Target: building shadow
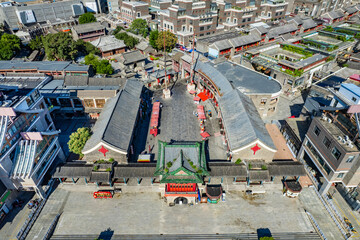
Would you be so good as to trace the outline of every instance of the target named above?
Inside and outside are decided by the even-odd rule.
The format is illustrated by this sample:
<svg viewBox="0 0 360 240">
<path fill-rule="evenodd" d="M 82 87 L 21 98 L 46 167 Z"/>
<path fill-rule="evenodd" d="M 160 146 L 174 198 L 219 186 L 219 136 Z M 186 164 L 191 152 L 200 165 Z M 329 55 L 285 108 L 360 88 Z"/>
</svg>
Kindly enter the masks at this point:
<svg viewBox="0 0 360 240">
<path fill-rule="evenodd" d="M 290 105 L 290 114 L 291 112 L 290 116 L 292 116 L 299 117 L 302 110 L 304 104 L 292 104 L 294 105 Z"/>
<path fill-rule="evenodd" d="M 98 240 L 111 240 L 114 234 L 114 232 L 115 231 L 111 230 L 111 228 L 106 229 L 105 231 L 101 232 L 97 239 Z"/>
<path fill-rule="evenodd" d="M 270 229 L 266 228 L 261 228 L 257 229 L 257 231 L 258 239 L 261 240 L 261 238 L 268 237 L 272 237 L 272 235 Z"/>
</svg>

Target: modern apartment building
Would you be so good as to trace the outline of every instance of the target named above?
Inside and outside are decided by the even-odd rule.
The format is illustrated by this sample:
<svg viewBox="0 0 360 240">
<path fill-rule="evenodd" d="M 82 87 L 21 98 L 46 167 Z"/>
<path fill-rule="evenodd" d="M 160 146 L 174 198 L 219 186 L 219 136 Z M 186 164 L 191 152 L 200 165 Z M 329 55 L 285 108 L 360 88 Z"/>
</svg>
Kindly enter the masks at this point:
<svg viewBox="0 0 360 240">
<path fill-rule="evenodd" d="M 324 13 L 333 11 L 338 10 L 342 8 L 345 8 L 351 5 L 351 1 L 349 0 L 339 0 L 335 1 L 319 0 L 295 0 L 293 4 L 291 9 L 288 10 L 296 15 L 309 16 L 317 18 L 324 14 Z"/>
<path fill-rule="evenodd" d="M 38 89 L 44 84 L 50 81 L 51 77 L 7 77 L 0 77 L 0 173 L 0 179 L 8 189 L 13 189 L 35 191 L 40 196 L 44 195 L 41 184 L 47 172 L 57 165 L 57 163 L 63 161 L 65 157 L 59 144 L 58 137 L 59 131 L 56 130 L 44 100 Z"/>
<path fill-rule="evenodd" d="M 138 19 L 136 18 L 144 19 L 148 21 L 151 19 L 151 15 L 149 13 L 149 5 L 147 2 L 137 1 L 119 1 L 119 8 L 118 17 L 122 20 L 129 24 L 131 24 L 133 20 Z"/>
<path fill-rule="evenodd" d="M 359 123 L 359 116 L 360 110 L 358 105 L 360 96 L 360 88 L 352 84 L 342 84 L 339 91 L 332 91 L 335 95 L 330 108 L 324 108 L 322 116 L 313 118 L 312 122 L 306 135 L 302 146 L 297 157 L 301 160 L 305 162 L 314 170 L 312 172 L 319 182 L 319 188 L 321 193 L 326 193 L 332 184 L 340 183 L 349 190 L 357 187 L 360 182 L 360 150 L 359 133 L 357 127 Z"/>
</svg>

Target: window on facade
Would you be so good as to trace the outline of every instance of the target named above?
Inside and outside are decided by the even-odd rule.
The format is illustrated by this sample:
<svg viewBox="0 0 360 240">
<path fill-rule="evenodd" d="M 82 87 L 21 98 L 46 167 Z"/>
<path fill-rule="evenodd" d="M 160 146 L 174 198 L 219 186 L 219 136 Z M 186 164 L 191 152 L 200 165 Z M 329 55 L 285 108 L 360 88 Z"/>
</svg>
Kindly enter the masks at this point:
<svg viewBox="0 0 360 240">
<path fill-rule="evenodd" d="M 261 101 L 260 105 L 261 103 L 261 105 L 265 105 L 267 101 L 267 99 L 266 98 L 262 98 Z"/>
<path fill-rule="evenodd" d="M 248 18 L 247 21 L 251 21 L 251 18 Z"/>
<path fill-rule="evenodd" d="M 350 163 L 354 160 L 355 156 L 349 156 L 346 161 L 348 163 Z"/>
<path fill-rule="evenodd" d="M 246 19 L 243 19 L 242 22 L 245 22 Z"/>
<path fill-rule="evenodd" d="M 331 143 L 331 141 L 325 136 L 323 141 L 323 145 L 324 144 L 326 148 L 329 148 Z"/>
<path fill-rule="evenodd" d="M 63 107 L 72 107 L 70 100 L 71 99 L 65 98 L 59 98 L 59 100 L 62 108 Z"/>
<path fill-rule="evenodd" d="M 90 108 L 94 108 L 95 106 L 94 100 L 92 99 L 84 99 L 84 103 L 85 107 Z"/>
<path fill-rule="evenodd" d="M 339 173 L 337 176 L 337 178 L 343 178 L 344 174 L 345 173 Z"/>
<path fill-rule="evenodd" d="M 317 126 L 315 126 L 314 131 L 315 135 L 318 136 L 320 135 L 321 131 Z"/>
<path fill-rule="evenodd" d="M 28 107 L 31 107 L 34 102 L 32 98 L 30 97 L 32 96 L 28 96 L 26 99 L 26 100 Z"/>
<path fill-rule="evenodd" d="M 96 104 L 96 107 L 99 108 L 103 108 L 105 103 L 105 99 L 97 99 L 95 100 Z"/>
<path fill-rule="evenodd" d="M 339 157 L 340 159 L 341 153 L 335 146 L 332 150 L 332 154 L 338 161 Z"/>
<path fill-rule="evenodd" d="M 358 100 L 354 97 L 352 97 L 352 101 L 355 102 Z"/>
<path fill-rule="evenodd" d="M 210 24 L 208 27 L 207 25 L 207 29 L 210 29 L 211 28 Z"/>
<path fill-rule="evenodd" d="M 331 171 L 330 167 L 327 164 L 320 155 L 315 148 L 311 145 L 310 141 L 308 141 L 307 140 L 306 145 L 309 149 L 315 158 L 318 162 L 323 168 L 328 175 Z"/>
<path fill-rule="evenodd" d="M 200 27 L 200 31 L 203 31 L 204 29 L 204 27 Z"/>
</svg>

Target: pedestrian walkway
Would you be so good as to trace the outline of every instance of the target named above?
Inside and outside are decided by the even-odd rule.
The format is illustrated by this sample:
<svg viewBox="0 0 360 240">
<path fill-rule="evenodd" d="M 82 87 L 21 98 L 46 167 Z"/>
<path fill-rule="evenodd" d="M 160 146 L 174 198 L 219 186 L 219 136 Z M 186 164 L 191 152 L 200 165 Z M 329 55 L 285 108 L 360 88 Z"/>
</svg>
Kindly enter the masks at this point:
<svg viewBox="0 0 360 240">
<path fill-rule="evenodd" d="M 299 198 L 303 205 L 304 209 L 308 211 L 312 215 L 322 231 L 325 235 L 327 239 L 331 239 L 338 240 L 344 239 L 343 235 L 341 233 L 336 225 L 328 213 L 318 197 L 315 193 L 315 189 L 313 188 L 305 188 L 301 193 Z"/>
<path fill-rule="evenodd" d="M 360 218 L 359 213 L 353 211 L 344 199 L 340 194 L 337 189 L 332 187 L 329 191 L 332 197 L 332 200 L 331 200 L 338 209 L 343 216 L 349 219 L 354 228 L 357 232 L 352 237 L 356 239 L 360 239 Z"/>
</svg>

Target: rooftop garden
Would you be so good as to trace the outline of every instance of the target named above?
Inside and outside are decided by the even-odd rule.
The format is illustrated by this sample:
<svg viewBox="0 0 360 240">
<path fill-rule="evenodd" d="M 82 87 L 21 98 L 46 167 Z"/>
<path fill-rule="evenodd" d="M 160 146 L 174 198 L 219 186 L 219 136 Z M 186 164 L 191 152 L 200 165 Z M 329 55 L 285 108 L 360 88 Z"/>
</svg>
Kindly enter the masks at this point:
<svg viewBox="0 0 360 240">
<path fill-rule="evenodd" d="M 335 50 L 339 47 L 336 45 L 334 45 L 310 39 L 302 39 L 301 42 L 302 45 L 313 47 L 322 50 L 328 51 L 330 52 Z"/>
<path fill-rule="evenodd" d="M 356 38 L 360 38 L 360 33 L 359 33 L 355 30 L 340 28 L 335 28 L 335 29 L 331 26 L 327 26 L 327 27 L 323 29 L 323 31 L 328 32 L 334 33 L 336 35 L 329 35 L 327 36 L 332 37 L 344 42 L 349 41 L 354 41 L 354 38 L 349 36 L 355 36 Z"/>
<path fill-rule="evenodd" d="M 282 44 L 281 47 L 283 49 L 287 51 L 288 51 L 300 54 L 305 56 L 305 58 L 311 57 L 313 54 L 313 53 L 304 49 L 303 48 L 290 45 Z"/>
<path fill-rule="evenodd" d="M 289 69 L 284 69 L 286 70 L 280 70 L 283 72 L 290 75 L 295 77 L 299 77 L 303 74 L 304 70 L 295 70 L 293 71 Z"/>
</svg>

